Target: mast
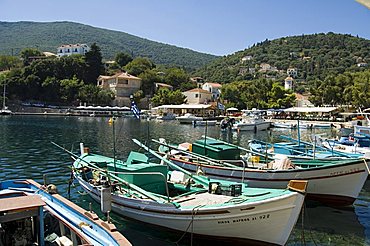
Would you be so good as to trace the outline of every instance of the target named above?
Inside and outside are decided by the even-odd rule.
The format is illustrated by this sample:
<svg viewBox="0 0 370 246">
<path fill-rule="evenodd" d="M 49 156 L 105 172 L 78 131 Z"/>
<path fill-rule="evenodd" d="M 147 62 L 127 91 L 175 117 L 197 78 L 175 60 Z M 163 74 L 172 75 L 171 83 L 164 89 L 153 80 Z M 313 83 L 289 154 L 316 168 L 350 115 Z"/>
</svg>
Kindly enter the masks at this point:
<svg viewBox="0 0 370 246">
<path fill-rule="evenodd" d="M 5 109 L 6 108 L 5 101 L 6 88 L 6 84 L 4 82 L 3 87 L 3 105 L 2 109 Z"/>
</svg>

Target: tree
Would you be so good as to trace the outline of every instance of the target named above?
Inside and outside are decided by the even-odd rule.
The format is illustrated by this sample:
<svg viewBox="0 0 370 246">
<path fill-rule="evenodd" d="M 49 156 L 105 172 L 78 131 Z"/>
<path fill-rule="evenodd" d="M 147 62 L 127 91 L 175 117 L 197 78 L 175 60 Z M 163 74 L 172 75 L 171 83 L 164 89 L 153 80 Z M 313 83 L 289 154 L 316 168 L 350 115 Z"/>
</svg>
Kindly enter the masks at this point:
<svg viewBox="0 0 370 246">
<path fill-rule="evenodd" d="M 60 100 L 60 91 L 61 93 L 60 82 L 54 77 L 48 77 L 42 82 L 43 94 L 43 99 L 50 102 L 55 102 Z"/>
<path fill-rule="evenodd" d="M 61 91 L 61 99 L 66 102 L 71 103 L 72 103 L 77 99 L 79 91 L 84 84 L 83 81 L 79 80 L 75 77 L 71 78 L 73 79 L 65 79 L 60 81 Z"/>
<path fill-rule="evenodd" d="M 12 68 L 19 67 L 21 66 L 21 62 L 18 57 L 10 56 L 0 56 L 0 71 L 6 70 L 10 70 Z"/>
<path fill-rule="evenodd" d="M 126 53 L 120 52 L 118 53 L 117 53 L 115 57 L 115 61 L 121 68 L 125 66 L 134 59 L 131 57 L 132 56 Z"/>
<path fill-rule="evenodd" d="M 137 76 L 147 70 L 149 70 L 155 68 L 155 65 L 147 58 L 140 57 L 136 58 L 125 66 L 124 68 L 128 73 L 132 75 Z"/>
<path fill-rule="evenodd" d="M 180 90 L 178 90 L 172 91 L 167 88 L 162 88 L 158 90 L 151 100 L 154 106 L 169 104 L 180 104 L 184 103 L 186 98 L 185 95 L 184 96 Z"/>
<path fill-rule="evenodd" d="M 172 85 L 174 88 L 175 89 L 182 89 L 181 86 L 183 83 L 187 83 L 189 81 L 189 77 L 186 72 L 182 69 L 178 68 L 170 68 L 165 71 L 164 79 L 165 83 Z"/>
<path fill-rule="evenodd" d="M 100 48 L 95 44 L 97 43 L 93 43 L 91 46 L 90 50 L 85 54 L 85 60 L 87 67 L 85 77 L 85 82 L 89 84 L 95 84 L 99 75 L 104 74 L 104 66 L 102 62 L 102 56 Z"/>
<path fill-rule="evenodd" d="M 104 90 L 97 86 L 89 84 L 90 85 L 83 85 L 80 89 L 78 93 L 78 99 L 82 102 L 86 102 L 89 104 L 98 104 L 109 105 L 114 98 L 114 93 L 110 90 Z"/>
<path fill-rule="evenodd" d="M 22 59 L 25 66 L 30 64 L 29 58 L 33 56 L 43 56 L 43 53 L 37 49 L 33 48 L 26 48 L 21 51 L 20 56 Z"/>
<path fill-rule="evenodd" d="M 139 75 L 139 76 L 142 80 L 141 89 L 145 95 L 152 95 L 154 90 L 154 84 L 162 82 L 161 78 L 157 73 L 156 71 L 152 70 L 145 70 L 144 72 Z"/>
</svg>

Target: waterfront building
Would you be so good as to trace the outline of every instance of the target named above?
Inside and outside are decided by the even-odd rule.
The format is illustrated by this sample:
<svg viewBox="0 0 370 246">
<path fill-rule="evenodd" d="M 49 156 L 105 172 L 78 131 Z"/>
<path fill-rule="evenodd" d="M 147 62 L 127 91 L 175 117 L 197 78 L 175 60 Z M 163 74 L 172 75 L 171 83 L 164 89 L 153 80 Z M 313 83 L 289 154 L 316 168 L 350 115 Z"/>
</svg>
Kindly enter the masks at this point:
<svg viewBox="0 0 370 246">
<path fill-rule="evenodd" d="M 67 44 L 63 45 L 62 44 L 59 48 L 58 46 L 57 55 L 58 57 L 74 55 L 76 54 L 85 55 L 90 49 L 88 45 L 86 44 Z"/>
<path fill-rule="evenodd" d="M 186 100 L 188 104 L 208 104 L 211 100 L 212 102 L 212 93 L 206 90 L 200 89 L 201 88 L 196 88 L 184 92 L 182 93 L 186 96 Z"/>
<path fill-rule="evenodd" d="M 197 84 L 197 88 L 202 88 L 202 87 L 204 83 L 204 79 L 201 77 L 192 77 L 191 76 L 190 81 Z"/>
<path fill-rule="evenodd" d="M 98 77 L 98 81 L 97 84 L 100 88 L 105 89 L 110 89 L 114 93 L 115 97 L 114 104 L 120 106 L 126 106 L 130 105 L 130 96 L 140 90 L 141 84 L 141 79 L 125 72 L 121 72 L 112 76 L 106 76 L 102 75 Z"/>
<path fill-rule="evenodd" d="M 160 112 L 164 113 L 164 112 L 168 114 L 168 113 L 176 115 L 180 115 L 191 114 L 204 117 L 211 117 L 215 115 L 215 106 L 212 104 L 183 104 L 179 105 L 162 105 L 155 107 L 151 109 L 152 113 L 157 114 L 161 113 Z"/>
<path fill-rule="evenodd" d="M 295 106 L 298 107 L 314 107 L 314 103 L 313 105 L 308 99 L 308 96 L 303 95 L 298 93 L 295 93 L 296 98 L 296 102 Z"/>
<path fill-rule="evenodd" d="M 222 85 L 218 83 L 215 83 L 207 82 L 203 84 L 202 89 L 208 91 L 212 93 L 212 99 L 214 100 L 218 100 L 216 99 L 220 98 L 221 93 L 221 89 Z"/>
</svg>

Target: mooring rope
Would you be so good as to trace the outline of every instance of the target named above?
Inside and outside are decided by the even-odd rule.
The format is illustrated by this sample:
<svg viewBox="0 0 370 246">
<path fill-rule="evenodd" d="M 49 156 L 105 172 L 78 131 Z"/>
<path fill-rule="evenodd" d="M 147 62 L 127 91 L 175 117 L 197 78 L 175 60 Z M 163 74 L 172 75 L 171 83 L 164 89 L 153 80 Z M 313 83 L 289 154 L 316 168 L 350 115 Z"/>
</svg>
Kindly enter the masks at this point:
<svg viewBox="0 0 370 246">
<path fill-rule="evenodd" d="M 185 231 L 179 239 L 175 242 L 173 242 L 177 245 L 179 245 L 178 243 L 182 240 L 188 231 L 191 225 L 191 243 L 190 245 L 192 246 L 193 240 L 193 227 L 194 217 L 201 207 L 205 206 L 203 205 L 199 205 L 195 207 L 192 210 L 192 217 L 190 222 Z M 195 209 L 197 209 L 196 213 L 195 210 Z"/>
</svg>

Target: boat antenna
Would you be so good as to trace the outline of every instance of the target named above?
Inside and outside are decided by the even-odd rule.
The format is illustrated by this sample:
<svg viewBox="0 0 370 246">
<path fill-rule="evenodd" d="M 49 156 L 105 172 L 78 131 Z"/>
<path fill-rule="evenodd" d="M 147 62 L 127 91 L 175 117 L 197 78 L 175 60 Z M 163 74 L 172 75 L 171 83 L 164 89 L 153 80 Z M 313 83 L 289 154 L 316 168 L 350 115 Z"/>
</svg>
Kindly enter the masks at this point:
<svg viewBox="0 0 370 246">
<path fill-rule="evenodd" d="M 207 155 L 207 150 L 206 146 L 207 136 L 208 122 L 206 119 L 205 131 L 204 144 L 204 151 L 206 157 Z"/>
<path fill-rule="evenodd" d="M 150 156 L 150 150 L 149 152 L 150 146 L 150 126 L 149 117 L 146 119 L 147 123 L 147 141 L 148 149 L 147 153 L 148 151 L 148 156 Z M 147 163 L 149 163 L 149 158 L 147 158 Z"/>
<path fill-rule="evenodd" d="M 298 146 L 300 146 L 300 114 L 298 114 L 297 125 L 297 134 L 298 142 Z"/>
<path fill-rule="evenodd" d="M 117 172 L 116 165 L 116 144 L 115 123 L 115 118 L 113 114 L 112 118 L 109 119 L 109 124 L 113 125 L 112 126 L 113 143 L 113 160 L 114 168 L 115 172 Z"/>
</svg>

